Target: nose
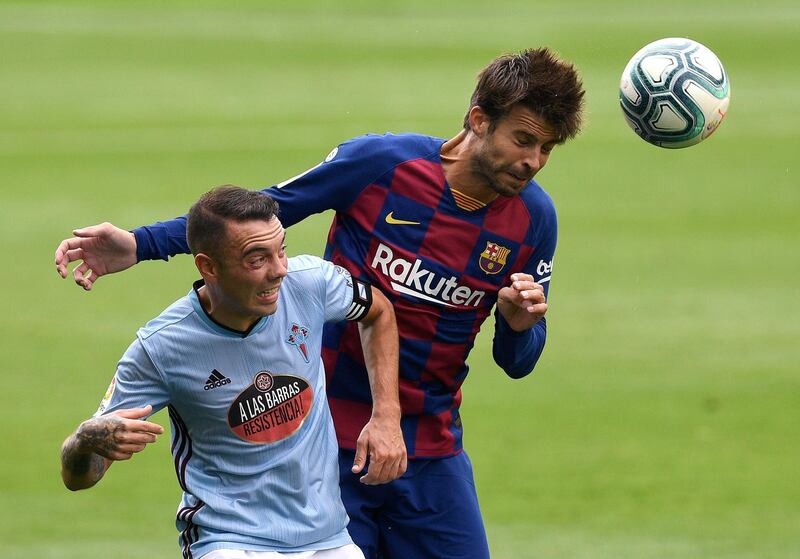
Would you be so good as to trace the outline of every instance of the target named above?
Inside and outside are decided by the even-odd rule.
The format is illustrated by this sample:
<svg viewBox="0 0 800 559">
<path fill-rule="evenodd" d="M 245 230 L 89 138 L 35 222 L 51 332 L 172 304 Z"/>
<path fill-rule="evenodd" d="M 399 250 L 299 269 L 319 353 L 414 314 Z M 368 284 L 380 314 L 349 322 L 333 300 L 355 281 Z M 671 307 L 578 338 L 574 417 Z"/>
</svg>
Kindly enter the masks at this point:
<svg viewBox="0 0 800 559">
<path fill-rule="evenodd" d="M 277 280 L 282 278 L 286 276 L 288 272 L 286 259 L 281 257 L 275 256 L 267 267 L 267 273 L 268 279 L 273 280 Z"/>
<path fill-rule="evenodd" d="M 523 162 L 527 169 L 531 171 L 531 174 L 535 174 L 541 169 L 544 164 L 545 159 L 541 150 L 541 146 L 537 145 L 527 150 L 525 158 Z"/>
</svg>

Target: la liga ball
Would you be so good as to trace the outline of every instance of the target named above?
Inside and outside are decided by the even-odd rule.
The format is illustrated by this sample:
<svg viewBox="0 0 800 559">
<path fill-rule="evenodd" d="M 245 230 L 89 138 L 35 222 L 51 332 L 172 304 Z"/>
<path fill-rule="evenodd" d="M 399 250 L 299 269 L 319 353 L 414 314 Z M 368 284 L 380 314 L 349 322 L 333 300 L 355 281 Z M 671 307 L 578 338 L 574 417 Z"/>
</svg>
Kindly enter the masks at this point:
<svg viewBox="0 0 800 559">
<path fill-rule="evenodd" d="M 730 98 L 730 85 L 728 76 L 720 60 L 710 49 L 695 41 L 684 38 L 667 38 L 650 43 L 639 50 L 630 60 L 622 73 L 619 98 L 623 114 L 629 126 L 644 140 L 654 145 L 665 148 L 682 148 L 694 145 L 711 136 L 720 125 L 728 110 Z"/>
</svg>

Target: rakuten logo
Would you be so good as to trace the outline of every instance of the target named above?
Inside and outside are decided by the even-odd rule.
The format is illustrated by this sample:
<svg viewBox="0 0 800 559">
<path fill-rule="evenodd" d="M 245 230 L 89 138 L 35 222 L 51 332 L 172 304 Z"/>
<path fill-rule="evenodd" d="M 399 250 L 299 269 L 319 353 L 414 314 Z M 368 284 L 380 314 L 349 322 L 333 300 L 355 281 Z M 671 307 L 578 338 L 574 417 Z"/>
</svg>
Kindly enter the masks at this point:
<svg viewBox="0 0 800 559">
<path fill-rule="evenodd" d="M 485 291 L 471 289 L 457 283 L 456 277 L 452 276 L 447 279 L 438 276 L 432 271 L 422 268 L 422 260 L 416 259 L 413 263 L 399 257 L 395 258 L 392 249 L 381 243 L 378 247 L 375 255 L 371 263 L 372 268 L 381 272 L 392 280 L 391 285 L 395 291 L 430 302 L 446 306 L 470 306 L 477 307 L 485 295 Z"/>
</svg>

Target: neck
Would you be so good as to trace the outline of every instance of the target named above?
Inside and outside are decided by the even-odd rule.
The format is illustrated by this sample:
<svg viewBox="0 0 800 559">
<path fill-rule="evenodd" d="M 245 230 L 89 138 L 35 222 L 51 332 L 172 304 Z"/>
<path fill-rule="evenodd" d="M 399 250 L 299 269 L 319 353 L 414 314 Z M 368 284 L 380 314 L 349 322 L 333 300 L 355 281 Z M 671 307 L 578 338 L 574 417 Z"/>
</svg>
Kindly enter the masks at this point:
<svg viewBox="0 0 800 559">
<path fill-rule="evenodd" d="M 244 316 L 238 315 L 225 307 L 221 302 L 221 297 L 215 295 L 214 290 L 207 285 L 205 285 L 197 290 L 198 299 L 203 309 L 212 320 L 218 324 L 230 330 L 243 333 L 249 331 L 261 317 Z"/>
<path fill-rule="evenodd" d="M 487 204 L 494 200 L 498 195 L 474 169 L 472 163 L 472 158 L 475 148 L 475 137 L 472 131 L 462 129 L 460 133 L 443 144 L 440 153 L 444 175 L 451 188 Z"/>
</svg>

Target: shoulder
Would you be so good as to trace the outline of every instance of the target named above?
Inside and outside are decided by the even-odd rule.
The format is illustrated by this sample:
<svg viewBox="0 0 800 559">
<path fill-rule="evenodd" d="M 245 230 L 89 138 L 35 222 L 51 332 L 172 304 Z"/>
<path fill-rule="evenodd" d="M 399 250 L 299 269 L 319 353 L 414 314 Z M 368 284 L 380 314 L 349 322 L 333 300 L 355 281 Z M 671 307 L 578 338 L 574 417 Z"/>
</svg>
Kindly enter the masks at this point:
<svg viewBox="0 0 800 559">
<path fill-rule="evenodd" d="M 546 220 L 555 223 L 556 219 L 556 210 L 555 205 L 551 197 L 535 180 L 531 180 L 527 187 L 519 194 L 519 200 L 526 208 L 530 214 L 538 220 Z"/>
<path fill-rule="evenodd" d="M 381 165 L 396 164 L 413 159 L 438 157 L 439 151 L 444 139 L 424 135 L 407 133 L 403 134 L 386 133 L 381 135 L 377 134 L 368 134 L 350 139 L 342 144 L 329 155 L 328 160 L 338 157 L 340 152 L 344 156 L 354 156 Z"/>
<path fill-rule="evenodd" d="M 188 296 L 184 296 L 176 301 L 155 318 L 149 321 L 142 327 L 138 331 L 137 336 L 140 340 L 144 341 L 169 331 L 185 327 L 188 318 L 192 317 L 195 311 Z"/>
<path fill-rule="evenodd" d="M 320 285 L 323 280 L 327 266 L 332 266 L 328 262 L 316 256 L 308 255 L 298 255 L 288 259 L 287 274 L 283 281 L 282 289 L 301 295 L 308 294 L 308 290 Z"/>
<path fill-rule="evenodd" d="M 292 276 L 301 276 L 304 274 L 313 273 L 317 273 L 325 266 L 326 261 L 316 256 L 310 255 L 299 255 L 288 258 L 287 273 L 287 277 Z"/>
<path fill-rule="evenodd" d="M 285 287 L 287 292 L 293 296 L 308 299 L 315 293 L 324 298 L 328 286 L 342 283 L 352 285 L 350 272 L 340 266 L 316 256 L 308 255 L 300 255 L 288 259 L 288 270 L 281 289 Z M 311 289 L 317 289 L 316 293 Z"/>
</svg>

